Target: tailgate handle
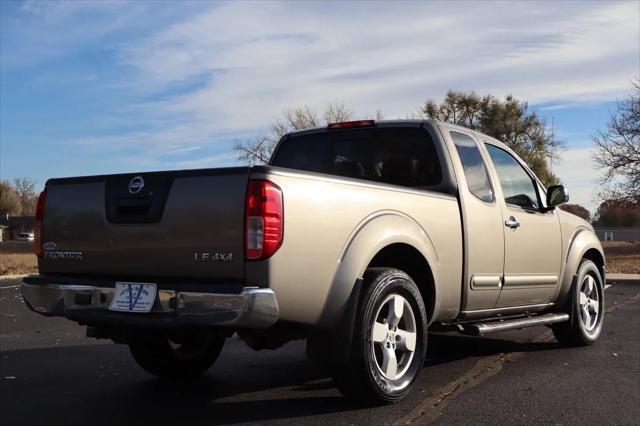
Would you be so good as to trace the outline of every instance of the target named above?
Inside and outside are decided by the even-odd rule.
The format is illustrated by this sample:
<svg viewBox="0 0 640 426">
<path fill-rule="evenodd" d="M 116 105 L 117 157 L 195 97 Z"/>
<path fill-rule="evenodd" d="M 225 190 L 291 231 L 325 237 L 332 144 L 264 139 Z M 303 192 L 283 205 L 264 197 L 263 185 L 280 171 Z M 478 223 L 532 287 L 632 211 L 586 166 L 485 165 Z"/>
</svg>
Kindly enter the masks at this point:
<svg viewBox="0 0 640 426">
<path fill-rule="evenodd" d="M 151 204 L 151 198 L 122 198 L 117 201 L 117 214 L 120 216 L 143 216 L 148 214 L 150 210 Z"/>
</svg>

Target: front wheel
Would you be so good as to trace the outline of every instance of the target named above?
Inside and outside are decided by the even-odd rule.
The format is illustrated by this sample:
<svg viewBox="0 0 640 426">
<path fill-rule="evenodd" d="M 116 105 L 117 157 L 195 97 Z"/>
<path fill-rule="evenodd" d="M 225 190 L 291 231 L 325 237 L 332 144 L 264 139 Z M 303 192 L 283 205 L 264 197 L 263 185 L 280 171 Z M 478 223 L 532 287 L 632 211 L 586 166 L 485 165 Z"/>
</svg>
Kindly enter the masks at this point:
<svg viewBox="0 0 640 426">
<path fill-rule="evenodd" d="M 423 365 L 425 359 L 427 338 L 427 319 L 425 306 L 417 286 L 407 274 L 399 270 L 388 268 L 371 268 L 365 271 L 363 293 L 356 316 L 355 328 L 350 359 L 347 363 L 336 368 L 333 375 L 336 385 L 345 396 L 367 404 L 377 405 L 396 402 L 404 398 L 409 392 Z"/>
<path fill-rule="evenodd" d="M 593 344 L 601 333 L 604 316 L 604 284 L 599 269 L 591 260 L 583 260 L 578 269 L 575 281 L 571 289 L 567 310 L 570 315 L 570 321 L 553 325 L 552 330 L 559 343 L 566 346 L 583 346 Z"/>
<path fill-rule="evenodd" d="M 217 359 L 224 344 L 224 336 L 214 333 L 202 332 L 175 333 L 170 335 L 150 333 L 137 335 L 128 345 L 135 360 L 143 369 L 152 374 L 163 378 L 180 379 L 188 379 L 198 376 L 206 371 Z"/>
</svg>

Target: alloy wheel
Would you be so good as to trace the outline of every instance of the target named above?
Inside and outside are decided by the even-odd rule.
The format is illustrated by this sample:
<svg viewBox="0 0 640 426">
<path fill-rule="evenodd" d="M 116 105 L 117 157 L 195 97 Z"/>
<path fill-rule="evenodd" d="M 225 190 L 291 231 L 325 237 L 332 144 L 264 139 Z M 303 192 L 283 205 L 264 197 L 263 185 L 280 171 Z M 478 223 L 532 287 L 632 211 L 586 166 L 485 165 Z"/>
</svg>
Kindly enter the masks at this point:
<svg viewBox="0 0 640 426">
<path fill-rule="evenodd" d="M 403 377 L 408 370 L 415 353 L 417 336 L 415 315 L 411 306 L 405 298 L 398 294 L 390 294 L 383 302 L 375 315 L 372 330 L 372 341 L 371 348 L 377 369 L 387 380 L 397 380 Z"/>
<path fill-rule="evenodd" d="M 596 283 L 594 278 L 590 274 L 586 274 L 581 284 L 579 296 L 580 315 L 585 331 L 592 332 L 598 325 L 601 313 L 600 310 L 600 300 L 599 287 Z"/>
</svg>

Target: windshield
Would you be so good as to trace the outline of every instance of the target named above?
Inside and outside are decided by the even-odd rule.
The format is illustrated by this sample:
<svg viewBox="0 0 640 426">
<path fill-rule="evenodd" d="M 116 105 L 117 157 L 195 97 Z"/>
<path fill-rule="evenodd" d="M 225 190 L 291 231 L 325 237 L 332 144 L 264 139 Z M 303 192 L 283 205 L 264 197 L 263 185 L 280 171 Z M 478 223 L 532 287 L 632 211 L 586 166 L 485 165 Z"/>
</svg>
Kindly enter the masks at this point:
<svg viewBox="0 0 640 426">
<path fill-rule="evenodd" d="M 421 128 L 396 128 L 375 128 L 329 131 L 289 137 L 280 143 L 271 161 L 271 165 L 295 169 L 412 187 L 422 187 L 438 185 L 443 178 L 433 143 L 427 132 Z"/>
</svg>

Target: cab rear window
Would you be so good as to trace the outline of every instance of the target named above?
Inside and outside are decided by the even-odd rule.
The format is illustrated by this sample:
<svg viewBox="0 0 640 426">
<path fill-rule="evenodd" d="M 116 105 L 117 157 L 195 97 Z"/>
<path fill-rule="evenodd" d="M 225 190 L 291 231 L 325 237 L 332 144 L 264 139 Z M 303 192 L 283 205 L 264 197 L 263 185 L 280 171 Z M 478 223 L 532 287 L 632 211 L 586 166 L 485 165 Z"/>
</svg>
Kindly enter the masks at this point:
<svg viewBox="0 0 640 426">
<path fill-rule="evenodd" d="M 442 173 L 433 142 L 428 133 L 422 128 L 370 128 L 362 129 L 331 131 L 289 137 L 280 143 L 271 161 L 271 165 L 276 166 L 366 180 L 410 187 L 427 187 L 439 185 L 442 180 Z"/>
</svg>

